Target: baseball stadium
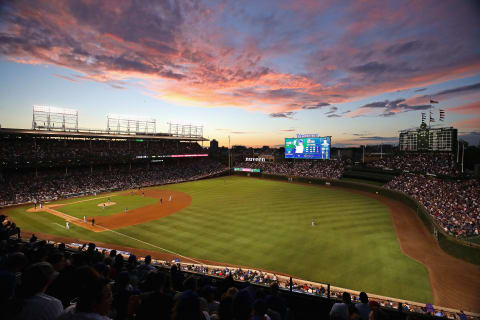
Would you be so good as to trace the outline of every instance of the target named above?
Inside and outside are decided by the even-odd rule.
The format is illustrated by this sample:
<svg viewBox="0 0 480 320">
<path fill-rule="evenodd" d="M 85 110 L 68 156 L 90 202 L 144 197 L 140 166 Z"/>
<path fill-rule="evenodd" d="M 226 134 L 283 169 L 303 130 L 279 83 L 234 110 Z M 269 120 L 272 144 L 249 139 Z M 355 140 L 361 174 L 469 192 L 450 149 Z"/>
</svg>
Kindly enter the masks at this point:
<svg viewBox="0 0 480 320">
<path fill-rule="evenodd" d="M 480 320 L 480 40 L 480 0 L 321 1 L 317 0 L 143 0 L 17 0 L 0 2 L 0 320 L 387 320 Z"/>
<path fill-rule="evenodd" d="M 159 268 L 170 268 L 175 265 L 186 273 L 221 278 L 228 274 L 236 281 L 268 286 L 275 282 L 284 291 L 313 296 L 328 301 L 347 291 L 357 300 L 361 291 L 378 300 L 384 308 L 414 314 L 428 305 L 451 315 L 461 311 L 472 317 L 477 317 L 480 282 L 480 250 L 477 226 L 466 219 L 464 224 L 455 224 L 454 210 L 448 211 L 449 200 L 433 205 L 424 198 L 429 190 L 447 198 L 446 192 L 458 201 L 467 201 L 467 209 L 478 210 L 478 204 L 461 199 L 461 192 L 478 197 L 478 181 L 466 179 L 451 181 L 444 177 L 459 175 L 455 154 L 456 141 L 444 145 L 450 152 L 400 152 L 378 156 L 359 164 L 343 150 L 330 148 L 332 138 L 308 135 L 285 139 L 285 157 L 276 150 L 252 153 L 232 148 L 224 155 L 213 148 L 204 148 L 203 128 L 171 124 L 168 134 L 149 131 L 153 120 L 115 118 L 109 115 L 107 131 L 77 129 L 78 115 L 70 110 L 49 107 L 33 106 L 32 130 L 2 128 L 0 132 L 3 189 L 1 195 L 4 228 L 11 237 L 24 241 L 42 239 L 44 246 L 64 244 L 74 254 L 88 251 L 83 244 L 94 243 L 104 255 L 117 251 L 127 258 L 150 256 Z M 456 131 L 451 129 L 451 139 L 456 139 Z M 419 130 L 430 130 L 423 125 Z"/>
</svg>

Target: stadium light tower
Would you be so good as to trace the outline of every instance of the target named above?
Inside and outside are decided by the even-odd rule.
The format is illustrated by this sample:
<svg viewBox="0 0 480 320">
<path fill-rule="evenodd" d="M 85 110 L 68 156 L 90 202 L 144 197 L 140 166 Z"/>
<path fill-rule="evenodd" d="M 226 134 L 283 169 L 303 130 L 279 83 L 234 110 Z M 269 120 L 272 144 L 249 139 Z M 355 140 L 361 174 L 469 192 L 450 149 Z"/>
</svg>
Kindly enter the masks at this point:
<svg viewBox="0 0 480 320">
<path fill-rule="evenodd" d="M 169 128 L 169 134 L 173 136 L 180 137 L 187 137 L 202 138 L 203 136 L 203 125 L 190 125 L 192 124 L 185 125 L 177 123 L 172 123 L 168 122 Z"/>
<path fill-rule="evenodd" d="M 71 130 L 78 131 L 78 111 L 73 109 L 61 108 L 49 106 L 44 106 L 34 105 L 33 107 L 32 130 L 57 130 L 64 131 Z"/>
<path fill-rule="evenodd" d="M 139 116 L 116 114 L 107 114 L 107 131 L 113 133 L 130 133 L 151 134 L 156 132 L 156 120 L 152 118 Z"/>
</svg>

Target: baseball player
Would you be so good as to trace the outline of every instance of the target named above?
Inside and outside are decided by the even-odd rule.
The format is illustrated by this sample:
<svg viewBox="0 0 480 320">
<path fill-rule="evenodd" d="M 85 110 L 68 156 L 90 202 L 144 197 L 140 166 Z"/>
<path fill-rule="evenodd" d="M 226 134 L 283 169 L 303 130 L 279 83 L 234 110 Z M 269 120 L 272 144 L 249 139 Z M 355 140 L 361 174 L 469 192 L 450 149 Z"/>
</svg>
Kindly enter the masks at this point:
<svg viewBox="0 0 480 320">
<path fill-rule="evenodd" d="M 103 204 L 103 209 L 105 209 L 106 208 L 106 204 L 104 202 Z"/>
<path fill-rule="evenodd" d="M 84 214 L 83 218 L 83 222 L 86 223 L 86 216 Z"/>
<path fill-rule="evenodd" d="M 92 218 L 92 226 L 96 225 L 95 224 L 95 220 L 96 219 Z"/>
<path fill-rule="evenodd" d="M 66 229 L 69 230 L 70 228 L 69 227 L 69 223 L 70 222 L 66 221 Z"/>
<path fill-rule="evenodd" d="M 315 225 L 315 223 L 313 219 L 312 220 L 312 227 L 316 226 Z"/>
<path fill-rule="evenodd" d="M 170 193 L 169 200 L 170 202 L 172 199 L 172 195 Z"/>
</svg>

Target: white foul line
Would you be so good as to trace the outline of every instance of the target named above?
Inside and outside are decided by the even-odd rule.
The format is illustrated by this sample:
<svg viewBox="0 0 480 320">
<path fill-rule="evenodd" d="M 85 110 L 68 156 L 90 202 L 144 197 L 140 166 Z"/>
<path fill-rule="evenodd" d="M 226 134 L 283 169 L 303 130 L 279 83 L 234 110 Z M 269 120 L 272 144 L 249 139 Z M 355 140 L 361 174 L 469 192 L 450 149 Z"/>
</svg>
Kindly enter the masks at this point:
<svg viewBox="0 0 480 320">
<path fill-rule="evenodd" d="M 135 238 L 119 232 L 110 229 L 97 224 L 96 226 L 102 228 L 106 230 L 131 239 L 148 245 L 153 247 L 164 251 L 189 260 L 193 261 L 198 264 L 203 265 L 203 263 L 194 259 L 187 257 L 175 252 L 155 245 L 145 241 Z M 78 218 L 73 216 L 70 217 L 73 219 L 75 219 L 80 221 L 83 222 L 83 219 Z M 54 223 L 64 228 L 66 228 L 65 227 L 57 223 Z"/>
</svg>

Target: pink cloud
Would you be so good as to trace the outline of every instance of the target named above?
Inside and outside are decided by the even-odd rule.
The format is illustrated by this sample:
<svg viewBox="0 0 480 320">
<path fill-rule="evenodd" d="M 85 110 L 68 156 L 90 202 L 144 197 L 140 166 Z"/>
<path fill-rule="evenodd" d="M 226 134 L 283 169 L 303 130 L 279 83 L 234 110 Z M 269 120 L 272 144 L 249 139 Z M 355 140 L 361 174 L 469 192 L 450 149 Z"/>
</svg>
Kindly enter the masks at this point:
<svg viewBox="0 0 480 320">
<path fill-rule="evenodd" d="M 471 129 L 480 130 L 480 117 L 476 117 L 478 118 L 472 118 L 458 121 L 453 123 L 452 126 L 459 128 L 466 129 Z"/>
<path fill-rule="evenodd" d="M 457 107 L 447 108 L 446 111 L 449 112 L 463 114 L 471 114 L 480 115 L 480 101 L 476 101 L 474 102 L 462 105 Z"/>
<path fill-rule="evenodd" d="M 437 27 L 438 23 L 429 11 L 423 12 L 423 4 L 412 14 L 403 8 L 392 8 L 383 2 L 356 2 L 347 10 L 336 2 L 321 2 L 310 0 L 288 3 L 289 9 L 264 17 L 249 17 L 242 5 L 234 9 L 227 3 L 211 6 L 163 1 L 139 4 L 132 1 L 106 1 L 96 5 L 86 1 L 53 1 L 15 2 L 8 5 L 2 18 L 0 55 L 16 62 L 34 64 L 53 64 L 82 73 L 74 78 L 56 75 L 70 81 L 81 79 L 103 82 L 120 89 L 126 80 L 135 80 L 137 84 L 149 89 L 152 96 L 172 102 L 207 107 L 231 106 L 268 113 L 278 113 L 320 108 L 325 103 L 341 103 L 396 90 L 427 85 L 474 74 L 480 73 L 480 57 L 471 54 L 474 41 L 467 42 L 460 48 L 451 46 L 458 41 L 444 25 L 438 26 L 446 32 L 439 39 L 436 31 L 433 35 L 399 34 L 400 27 L 417 28 L 425 18 Z M 333 33 L 305 30 L 299 27 L 306 23 L 301 17 L 308 16 L 308 24 L 321 21 L 321 15 L 328 10 L 338 13 L 346 23 L 332 27 Z M 241 19 L 255 21 L 249 27 L 265 24 L 264 30 L 248 31 L 222 24 L 223 19 Z M 367 114 L 375 110 L 364 108 L 347 113 L 348 118 Z M 441 5 L 432 9 L 437 16 L 450 12 L 449 6 Z M 459 20 L 456 10 L 453 15 L 460 26 L 471 22 L 469 17 Z M 383 28 L 388 29 L 393 36 L 382 36 Z M 470 31 L 466 30 L 460 38 L 469 39 Z M 379 36 L 370 38 L 370 33 L 378 31 Z M 404 110 L 392 108 L 389 112 L 394 113 Z M 405 102 L 411 105 L 426 103 L 411 103 L 410 99 Z M 292 60 L 299 65 L 290 66 Z"/>
</svg>

